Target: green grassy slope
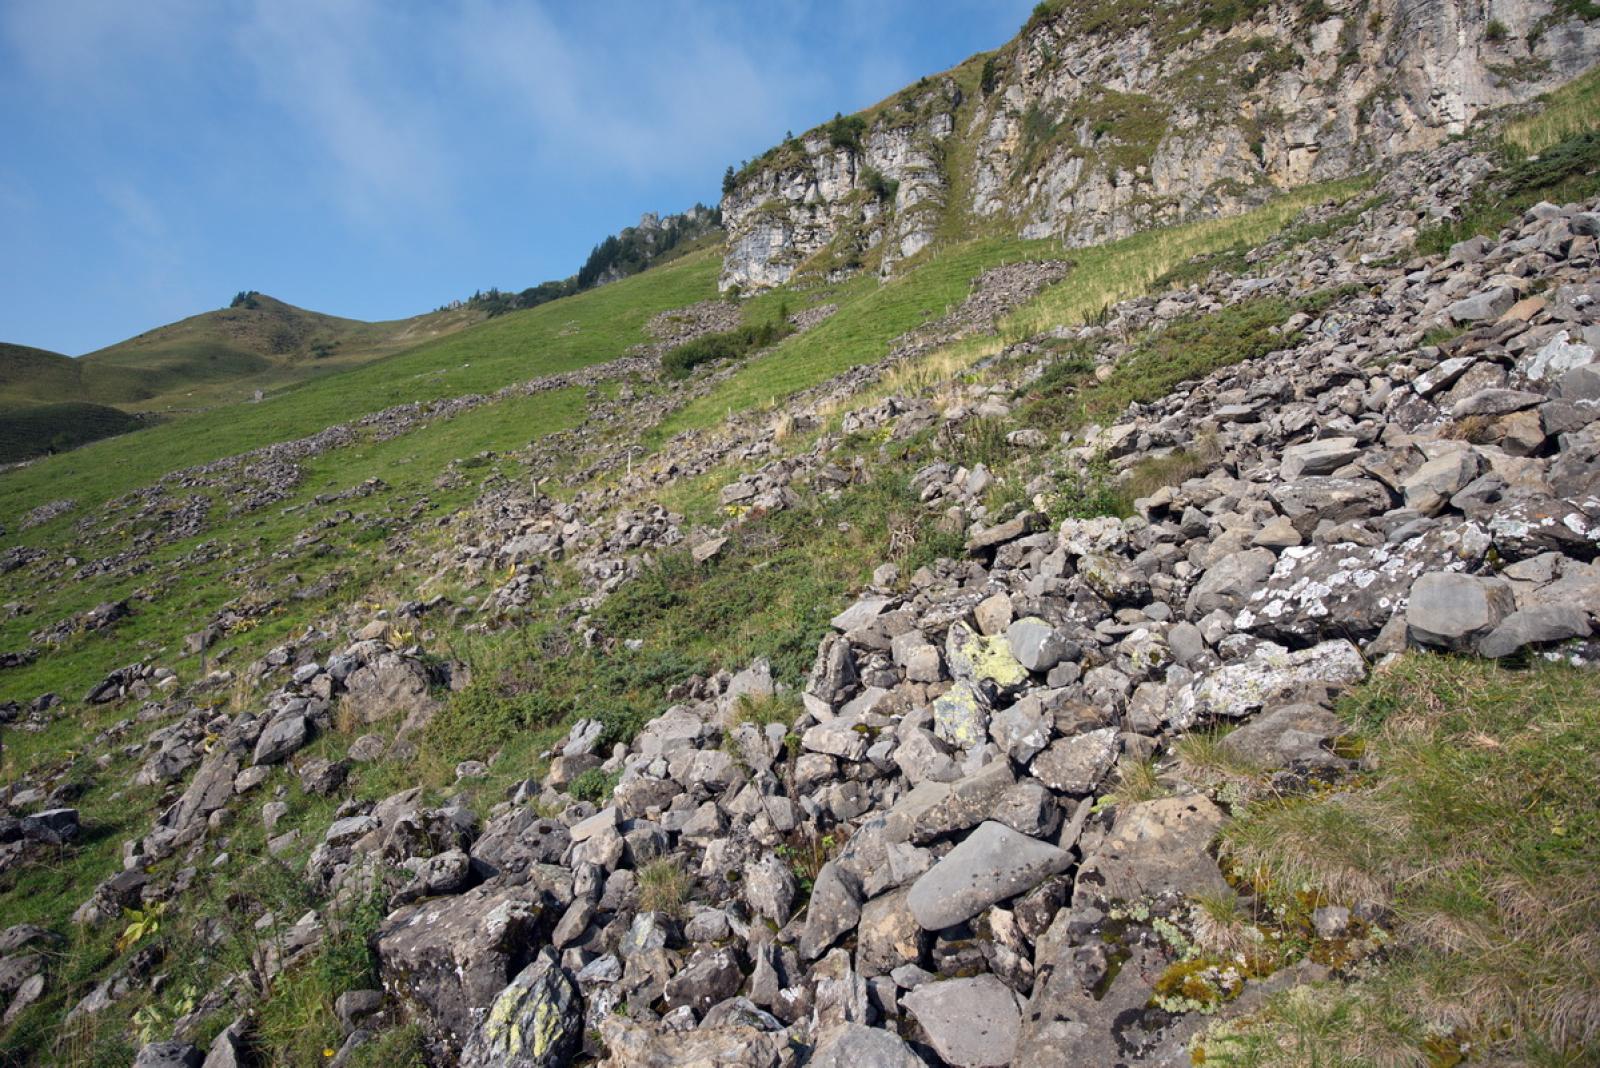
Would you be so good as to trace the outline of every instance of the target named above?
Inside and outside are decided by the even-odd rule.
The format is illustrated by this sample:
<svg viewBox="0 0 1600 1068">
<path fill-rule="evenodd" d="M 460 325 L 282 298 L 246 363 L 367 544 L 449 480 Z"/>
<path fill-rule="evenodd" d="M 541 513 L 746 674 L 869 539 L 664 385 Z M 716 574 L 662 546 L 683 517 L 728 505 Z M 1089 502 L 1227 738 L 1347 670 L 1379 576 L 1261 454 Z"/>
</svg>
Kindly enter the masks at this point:
<svg viewBox="0 0 1600 1068">
<path fill-rule="evenodd" d="M 572 298 L 496 318 L 469 329 L 357 368 L 299 384 L 261 403 L 231 406 L 141 431 L 136 449 L 119 440 L 101 442 L 0 477 L 0 523 L 56 497 L 73 497 L 86 506 L 108 499 L 171 471 L 279 441 L 291 440 L 392 405 L 491 391 L 505 385 L 606 360 L 645 340 L 641 327 L 654 313 L 715 296 L 716 251 L 709 250 Z M 40 528 L 40 544 L 49 542 L 49 531 Z"/>
<path fill-rule="evenodd" d="M 117 435 L 138 428 L 141 424 L 138 418 L 117 408 L 84 402 L 70 402 L 21 406 L 0 406 L 0 464 L 70 449 L 92 441 Z"/>
</svg>

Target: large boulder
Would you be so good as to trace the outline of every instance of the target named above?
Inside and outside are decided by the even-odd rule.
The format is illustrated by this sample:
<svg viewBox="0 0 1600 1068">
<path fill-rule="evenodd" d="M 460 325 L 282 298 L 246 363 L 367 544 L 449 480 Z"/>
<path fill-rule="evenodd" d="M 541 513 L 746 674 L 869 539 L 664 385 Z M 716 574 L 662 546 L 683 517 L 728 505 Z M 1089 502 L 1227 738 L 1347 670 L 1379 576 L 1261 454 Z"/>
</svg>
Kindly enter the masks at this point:
<svg viewBox="0 0 1600 1068">
<path fill-rule="evenodd" d="M 481 1024 L 481 1014 L 534 957 L 550 911 L 542 893 L 533 886 L 509 886 L 495 880 L 455 897 L 431 899 L 397 909 L 386 918 L 375 937 L 383 988 L 423 1030 L 436 1059 L 454 1059 Z"/>
<path fill-rule="evenodd" d="M 431 681 L 424 667 L 417 661 L 394 652 L 383 652 L 352 673 L 346 681 L 345 710 L 358 724 L 370 724 L 397 717 L 405 717 L 401 730 L 408 732 L 419 728 L 439 705 L 431 694 Z"/>
<path fill-rule="evenodd" d="M 1304 649 L 1289 650 L 1272 643 L 1262 643 L 1248 658 L 1225 665 L 1203 679 L 1182 688 L 1169 703 L 1168 718 L 1177 729 L 1187 729 L 1199 721 L 1213 717 L 1241 718 L 1268 705 L 1290 702 L 1311 689 L 1335 689 L 1355 684 L 1366 678 L 1367 668 L 1359 650 L 1347 640 L 1337 639 Z"/>
<path fill-rule="evenodd" d="M 1403 610 L 1414 579 L 1428 571 L 1475 567 L 1490 547 L 1490 536 L 1474 522 L 1428 529 L 1403 541 L 1367 546 L 1350 543 L 1298 546 L 1284 549 L 1263 586 L 1252 594 L 1236 615 L 1235 626 L 1273 639 L 1300 644 L 1332 634 L 1363 640 L 1375 636 L 1391 618 Z"/>
</svg>

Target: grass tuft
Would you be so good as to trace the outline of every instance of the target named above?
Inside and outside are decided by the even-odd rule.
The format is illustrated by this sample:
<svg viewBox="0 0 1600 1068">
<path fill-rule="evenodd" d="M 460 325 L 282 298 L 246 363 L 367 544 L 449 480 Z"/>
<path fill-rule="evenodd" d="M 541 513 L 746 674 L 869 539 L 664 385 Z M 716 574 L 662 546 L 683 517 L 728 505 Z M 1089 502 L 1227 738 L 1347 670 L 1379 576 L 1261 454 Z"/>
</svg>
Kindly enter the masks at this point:
<svg viewBox="0 0 1600 1068">
<path fill-rule="evenodd" d="M 1553 664 L 1516 672 L 1491 663 L 1412 654 L 1379 675 L 1342 702 L 1340 711 L 1376 756 L 1376 771 L 1342 791 L 1255 804 L 1224 829 L 1220 853 L 1271 900 L 1315 899 L 1358 904 L 1392 918 L 1392 943 L 1385 958 L 1350 986 L 1293 991 L 1270 1002 L 1264 1011 L 1204 1039 L 1205 1063 L 1230 1065 L 1426 1063 L 1466 1048 L 1485 1056 L 1555 1064 L 1591 1063 L 1600 1050 L 1600 800 L 1592 786 L 1600 772 L 1600 680 L 1592 673 Z"/>
</svg>

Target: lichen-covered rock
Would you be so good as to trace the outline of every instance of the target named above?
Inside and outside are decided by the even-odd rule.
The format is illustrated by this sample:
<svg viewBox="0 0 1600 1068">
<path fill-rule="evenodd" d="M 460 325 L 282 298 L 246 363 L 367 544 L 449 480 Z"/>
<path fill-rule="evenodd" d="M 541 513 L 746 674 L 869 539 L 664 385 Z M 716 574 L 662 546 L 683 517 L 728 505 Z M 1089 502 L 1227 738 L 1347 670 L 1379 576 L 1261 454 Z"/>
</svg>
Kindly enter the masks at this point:
<svg viewBox="0 0 1600 1068">
<path fill-rule="evenodd" d="M 1170 893 L 1192 895 L 1226 891 L 1226 883 L 1207 849 L 1222 824 L 1223 814 L 1209 799 L 1194 794 L 1135 803 L 1119 810 L 1111 830 L 1097 846 L 1088 850 L 1077 874 L 1073 900 L 1127 901 Z"/>
<path fill-rule="evenodd" d="M 492 1004 L 534 953 L 549 912 L 543 893 L 531 885 L 513 886 L 491 881 L 455 897 L 431 899 L 395 910 L 380 926 L 375 942 L 383 986 L 410 1018 L 420 1023 L 436 1056 L 454 1057 L 478 1028 L 483 1010 Z"/>
<path fill-rule="evenodd" d="M 982 744 L 986 738 L 989 715 L 987 704 L 975 689 L 966 681 L 958 683 L 934 701 L 932 708 L 935 735 L 949 744 L 964 749 L 969 749 Z"/>
<path fill-rule="evenodd" d="M 523 969 L 496 997 L 484 1019 L 461 1053 L 460 1068 L 564 1068 L 582 1044 L 583 1014 L 578 990 L 547 949 Z"/>
<path fill-rule="evenodd" d="M 1207 717 L 1239 718 L 1268 705 L 1292 700 L 1308 688 L 1341 688 L 1364 680 L 1368 669 L 1358 649 L 1350 642 L 1340 639 L 1293 651 L 1265 642 L 1247 659 L 1226 665 L 1180 691 L 1169 707 L 1169 721 L 1177 728 L 1184 729 Z"/>
</svg>

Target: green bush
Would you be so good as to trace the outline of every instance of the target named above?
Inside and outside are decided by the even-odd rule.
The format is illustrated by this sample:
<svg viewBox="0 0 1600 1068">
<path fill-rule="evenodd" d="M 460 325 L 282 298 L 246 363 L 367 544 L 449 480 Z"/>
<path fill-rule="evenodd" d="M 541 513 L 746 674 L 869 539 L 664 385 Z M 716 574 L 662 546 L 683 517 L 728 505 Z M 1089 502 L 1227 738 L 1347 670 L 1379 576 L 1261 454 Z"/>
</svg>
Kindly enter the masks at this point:
<svg viewBox="0 0 1600 1068">
<path fill-rule="evenodd" d="M 861 172 L 861 186 L 879 201 L 892 204 L 897 194 L 900 181 L 886 177 L 880 170 L 868 167 Z"/>
<path fill-rule="evenodd" d="M 1454 244 L 1478 235 L 1492 236 L 1532 205 L 1542 200 L 1560 203 L 1584 199 L 1600 193 L 1600 131 L 1592 130 L 1570 135 L 1539 154 L 1506 163 L 1501 172 L 1469 200 L 1460 219 L 1422 231 L 1415 242 L 1418 253 L 1443 254 Z"/>
<path fill-rule="evenodd" d="M 776 319 L 758 324 L 748 324 L 730 331 L 703 336 L 672 349 L 661 358 L 663 370 L 672 378 L 684 378 L 700 364 L 735 359 L 771 345 L 793 332 L 793 328 L 786 320 Z"/>
<path fill-rule="evenodd" d="M 858 150 L 867 126 L 866 120 L 858 115 L 845 116 L 837 113 L 825 128 L 829 138 L 830 145 L 835 148 L 846 148 Z"/>
</svg>

